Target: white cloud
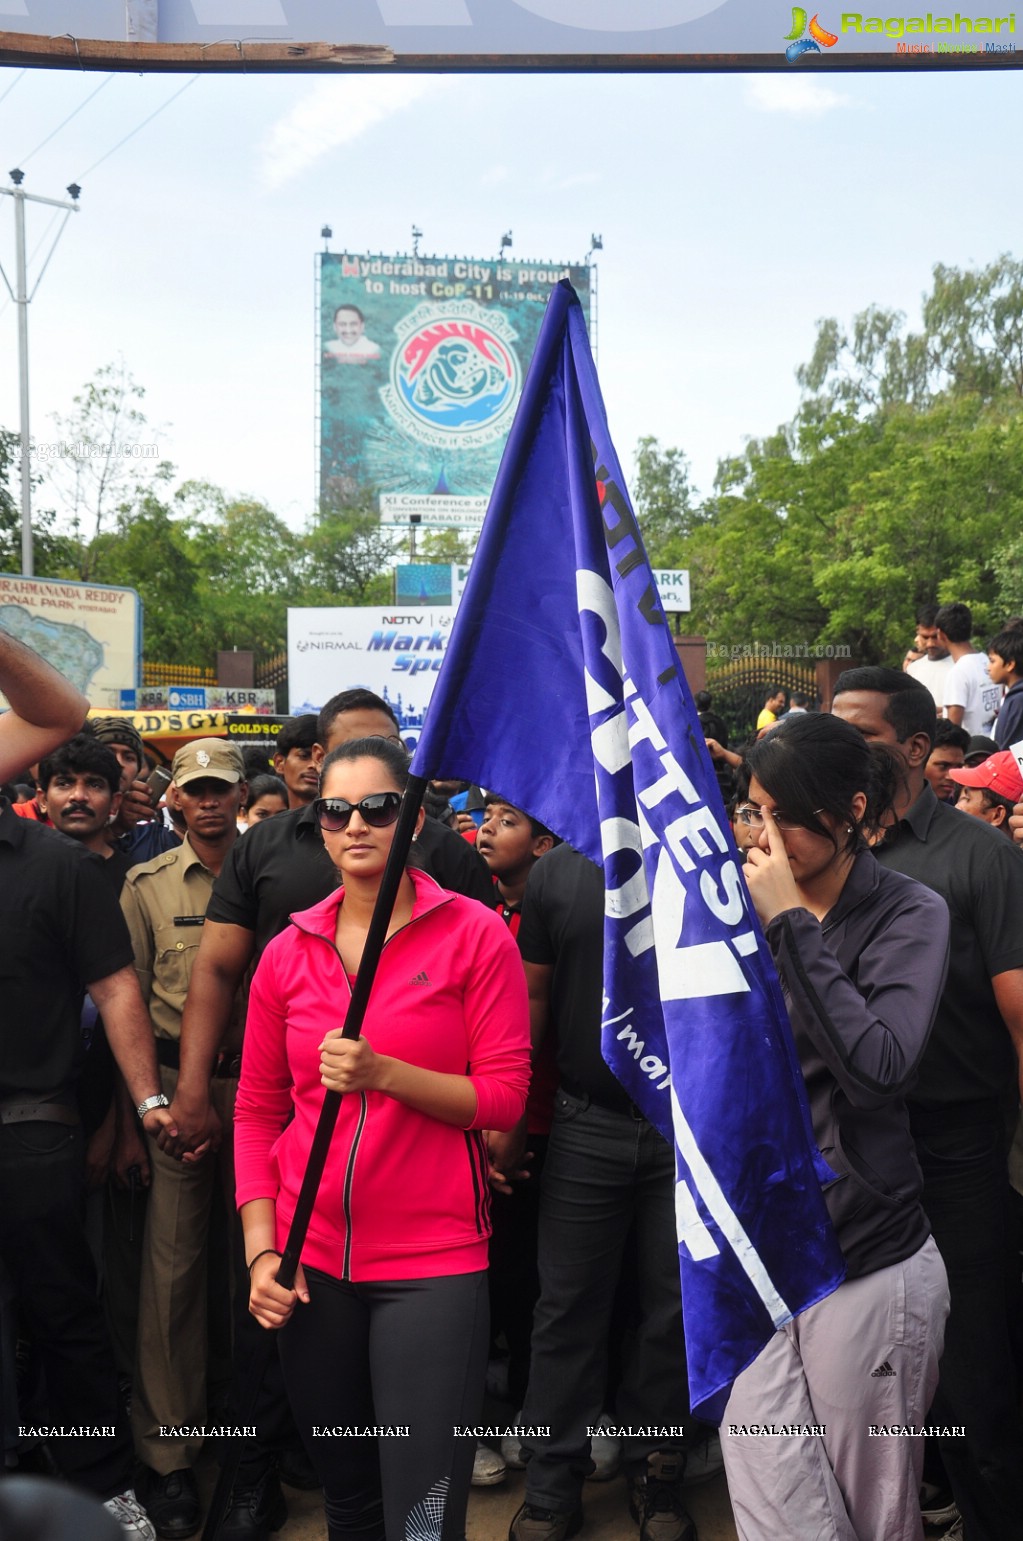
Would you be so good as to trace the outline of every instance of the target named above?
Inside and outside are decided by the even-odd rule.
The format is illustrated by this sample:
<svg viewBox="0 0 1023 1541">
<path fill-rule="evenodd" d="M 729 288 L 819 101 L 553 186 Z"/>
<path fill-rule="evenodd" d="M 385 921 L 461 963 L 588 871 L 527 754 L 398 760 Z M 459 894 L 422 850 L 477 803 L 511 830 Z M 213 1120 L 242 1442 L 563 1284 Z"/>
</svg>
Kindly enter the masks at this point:
<svg viewBox="0 0 1023 1541">
<path fill-rule="evenodd" d="M 319 82 L 291 109 L 270 128 L 261 145 L 260 175 L 265 187 L 276 188 L 298 175 L 331 151 L 355 141 L 380 123 L 411 106 L 440 88 L 438 77 L 398 76 L 380 77 L 366 74 Z"/>
<path fill-rule="evenodd" d="M 480 185 L 484 187 L 494 187 L 505 183 L 511 178 L 511 171 L 506 165 L 498 164 L 485 170 L 480 177 Z"/>
<path fill-rule="evenodd" d="M 601 182 L 601 175 L 595 171 L 587 171 L 570 174 L 562 177 L 550 174 L 545 179 L 546 184 L 556 191 L 567 191 L 577 187 L 591 186 Z"/>
<path fill-rule="evenodd" d="M 851 105 L 851 98 L 804 76 L 779 74 L 751 78 L 747 93 L 747 100 L 753 107 L 763 111 L 780 112 L 803 116 L 819 116 L 833 109 Z"/>
</svg>

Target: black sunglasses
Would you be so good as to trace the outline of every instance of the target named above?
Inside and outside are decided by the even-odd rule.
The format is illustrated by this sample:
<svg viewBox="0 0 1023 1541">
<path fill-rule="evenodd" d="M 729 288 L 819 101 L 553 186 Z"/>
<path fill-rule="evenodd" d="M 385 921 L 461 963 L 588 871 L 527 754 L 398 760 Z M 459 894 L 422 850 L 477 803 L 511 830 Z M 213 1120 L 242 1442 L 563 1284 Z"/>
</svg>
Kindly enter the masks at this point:
<svg viewBox="0 0 1023 1541">
<path fill-rule="evenodd" d="M 316 818 L 321 829 L 334 833 L 343 832 L 348 826 L 353 812 L 357 810 L 365 824 L 374 828 L 384 828 L 396 823 L 402 799 L 401 794 L 396 791 L 387 791 L 376 794 L 372 794 L 353 804 L 344 799 L 332 797 L 316 799 L 313 805 Z"/>
</svg>

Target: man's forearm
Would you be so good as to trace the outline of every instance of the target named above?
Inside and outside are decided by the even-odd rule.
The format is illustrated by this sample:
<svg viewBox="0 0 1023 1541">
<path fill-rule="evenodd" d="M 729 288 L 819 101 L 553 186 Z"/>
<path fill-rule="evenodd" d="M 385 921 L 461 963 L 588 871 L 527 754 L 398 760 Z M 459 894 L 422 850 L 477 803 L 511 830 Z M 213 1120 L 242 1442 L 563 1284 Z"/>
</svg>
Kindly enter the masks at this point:
<svg viewBox="0 0 1023 1541">
<path fill-rule="evenodd" d="M 218 1050 L 230 1027 L 234 1001 L 240 978 L 217 964 L 203 962 L 201 950 L 193 969 L 182 1019 L 180 1039 L 180 1063 L 177 1098 L 185 1101 L 205 1099 Z"/>
<path fill-rule="evenodd" d="M 144 1005 L 134 969 L 129 966 L 89 985 L 89 991 L 101 1014 L 111 1050 L 136 1106 L 161 1090 L 154 1038 L 149 1017 Z"/>
<path fill-rule="evenodd" d="M 997 1005 L 1016 1051 L 1020 1100 L 1023 1101 L 1023 968 L 1018 968 L 993 976 L 991 981 Z"/>
<path fill-rule="evenodd" d="M 0 780 L 37 761 L 76 733 L 85 721 L 89 708 L 89 701 L 39 654 L 0 628 L 0 689 L 7 698 L 10 709 L 0 721 Z"/>
</svg>

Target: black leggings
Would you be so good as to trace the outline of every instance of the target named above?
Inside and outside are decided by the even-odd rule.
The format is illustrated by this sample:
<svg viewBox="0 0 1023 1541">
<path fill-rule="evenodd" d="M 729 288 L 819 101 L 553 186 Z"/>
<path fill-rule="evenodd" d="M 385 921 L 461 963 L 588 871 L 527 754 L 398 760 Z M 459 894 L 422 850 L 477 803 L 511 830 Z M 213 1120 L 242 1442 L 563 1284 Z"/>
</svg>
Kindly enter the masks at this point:
<svg viewBox="0 0 1023 1541">
<path fill-rule="evenodd" d="M 310 1304 L 298 1304 L 280 1339 L 280 1355 L 294 1418 L 325 1490 L 329 1541 L 462 1541 L 476 1440 L 453 1432 L 478 1421 L 483 1397 L 489 1330 L 486 1272 L 432 1278 L 351 1284 L 306 1267 Z M 380 1425 L 409 1432 L 378 1437 L 351 1437 L 343 1429 Z"/>
</svg>

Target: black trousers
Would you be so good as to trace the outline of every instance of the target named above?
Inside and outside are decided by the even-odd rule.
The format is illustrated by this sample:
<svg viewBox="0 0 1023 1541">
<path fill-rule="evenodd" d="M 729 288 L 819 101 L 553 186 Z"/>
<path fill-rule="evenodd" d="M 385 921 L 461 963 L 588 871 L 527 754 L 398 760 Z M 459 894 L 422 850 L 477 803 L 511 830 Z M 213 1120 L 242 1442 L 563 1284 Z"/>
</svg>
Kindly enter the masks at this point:
<svg viewBox="0 0 1023 1541">
<path fill-rule="evenodd" d="M 82 1223 L 83 1142 L 81 1129 L 54 1123 L 0 1124 L 0 1258 L 17 1302 L 22 1322 L 40 1357 L 46 1378 L 48 1425 L 66 1429 L 105 1430 L 110 1432 L 54 1435 L 48 1444 L 63 1474 L 103 1499 L 125 1490 L 131 1482 L 132 1446 L 117 1381 L 115 1362 L 97 1290 L 95 1268 Z M 5 1386 L 15 1367 L 5 1361 L 0 1367 Z"/>
<path fill-rule="evenodd" d="M 1013 1353 L 1006 1265 L 1010 1233 L 1010 1198 L 1002 1125 L 995 1110 L 987 1124 L 916 1132 L 917 1151 L 924 1177 L 923 1202 L 948 1274 L 950 1305 L 938 1389 L 928 1418 L 932 1425 L 965 1426 L 965 1437 L 938 1440 L 944 1466 L 963 1519 L 967 1541 L 1020 1541 L 1023 1536 L 1023 1425 L 1019 1410 L 1019 1385 Z"/>
<path fill-rule="evenodd" d="M 280 1336 L 280 1356 L 296 1423 L 324 1486 L 330 1541 L 462 1541 L 476 1439 L 454 1432 L 477 1422 L 482 1404 L 489 1332 L 486 1274 L 481 1272 L 435 1278 L 351 1284 L 306 1267 L 311 1304 L 298 1306 Z M 355 1438 L 344 1430 L 378 1426 L 407 1432 Z"/>
<path fill-rule="evenodd" d="M 539 1295 L 539 1279 L 537 1257 L 541 1178 L 548 1140 L 548 1135 L 529 1135 L 528 1144 L 534 1155 L 528 1179 L 515 1183 L 511 1195 L 491 1192 L 492 1235 L 489 1254 L 490 1266 L 488 1275 L 492 1338 L 503 1332 L 508 1349 L 508 1374 L 511 1405 L 516 1411 L 523 1407 L 529 1378 L 530 1350 L 534 1311 Z"/>
<path fill-rule="evenodd" d="M 609 1333 L 627 1245 L 634 1249 L 638 1284 L 633 1331 L 623 1353 L 623 1368 L 614 1410 L 621 1424 L 691 1427 L 688 1397 L 674 1213 L 674 1156 L 661 1135 L 644 1120 L 597 1106 L 562 1089 L 558 1092 L 540 1194 L 539 1247 L 540 1298 L 535 1311 L 530 1377 L 521 1423 L 551 1429 L 550 1435 L 525 1439 L 527 1502 L 541 1508 L 570 1513 L 579 1506 L 584 1478 L 592 1469 L 588 1429 L 603 1411 L 608 1377 Z M 682 1447 L 685 1437 L 670 1439 L 634 1439 L 625 1441 L 624 1460 L 638 1465 L 654 1450 Z"/>
</svg>

